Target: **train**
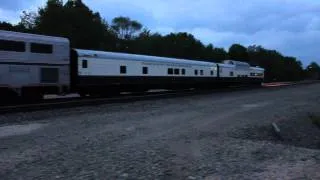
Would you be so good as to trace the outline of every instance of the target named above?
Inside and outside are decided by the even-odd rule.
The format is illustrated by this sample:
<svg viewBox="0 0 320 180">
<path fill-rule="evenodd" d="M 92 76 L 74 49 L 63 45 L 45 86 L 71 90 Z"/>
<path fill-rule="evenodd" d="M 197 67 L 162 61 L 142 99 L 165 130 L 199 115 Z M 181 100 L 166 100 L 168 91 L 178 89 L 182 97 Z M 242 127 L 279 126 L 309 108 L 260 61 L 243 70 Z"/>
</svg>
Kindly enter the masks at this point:
<svg viewBox="0 0 320 180">
<path fill-rule="evenodd" d="M 123 92 L 143 92 L 154 89 L 164 89 L 171 90 L 193 88 L 199 89 L 235 85 L 256 85 L 260 86 L 264 79 L 264 69 L 256 66 L 251 66 L 247 63 L 233 60 L 226 60 L 220 63 L 215 63 L 210 60 L 196 60 L 177 58 L 162 57 L 146 55 L 79 49 L 70 47 L 70 42 L 68 38 L 0 30 L 0 99 L 10 99 L 16 97 L 21 97 L 25 99 L 40 99 L 46 94 L 59 94 L 77 93 L 83 96 L 106 96 Z"/>
</svg>

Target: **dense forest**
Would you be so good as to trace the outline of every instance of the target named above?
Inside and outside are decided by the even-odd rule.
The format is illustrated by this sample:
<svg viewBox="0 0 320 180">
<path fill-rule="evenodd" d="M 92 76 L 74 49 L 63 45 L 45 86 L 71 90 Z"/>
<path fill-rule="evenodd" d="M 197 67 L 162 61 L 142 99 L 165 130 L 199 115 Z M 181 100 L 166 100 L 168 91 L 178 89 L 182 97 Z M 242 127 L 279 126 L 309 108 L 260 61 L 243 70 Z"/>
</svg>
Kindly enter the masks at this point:
<svg viewBox="0 0 320 180">
<path fill-rule="evenodd" d="M 162 35 L 158 33 L 153 33 L 139 22 L 123 16 L 116 17 L 109 22 L 101 17 L 98 12 L 94 12 L 80 0 L 67 1 L 65 4 L 62 0 L 48 0 L 45 6 L 41 8 L 36 12 L 23 12 L 19 23 L 14 25 L 7 22 L 0 22 L 0 29 L 5 30 L 24 32 L 65 37 L 69 38 L 72 47 L 78 48 L 142 54 L 158 56 L 171 57 L 218 62 L 226 59 L 230 59 L 248 62 L 253 65 L 262 67 L 266 69 L 265 76 L 267 81 L 293 81 L 312 78 L 317 78 L 320 71 L 320 67 L 317 63 L 313 62 L 304 69 L 301 62 L 294 57 L 286 56 L 275 50 L 270 50 L 258 45 L 253 45 L 246 47 L 240 44 L 234 44 L 228 49 L 217 47 L 211 44 L 205 45 L 191 34 L 185 32 L 175 33 L 171 33 L 167 35 Z"/>
</svg>

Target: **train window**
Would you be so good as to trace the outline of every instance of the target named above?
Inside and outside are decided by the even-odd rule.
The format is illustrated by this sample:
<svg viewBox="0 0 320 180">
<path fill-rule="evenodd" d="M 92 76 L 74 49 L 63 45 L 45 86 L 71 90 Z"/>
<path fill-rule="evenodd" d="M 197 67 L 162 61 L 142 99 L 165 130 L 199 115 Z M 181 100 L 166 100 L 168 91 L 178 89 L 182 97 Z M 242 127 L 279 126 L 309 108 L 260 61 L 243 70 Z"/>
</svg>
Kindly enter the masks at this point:
<svg viewBox="0 0 320 180">
<path fill-rule="evenodd" d="M 196 75 L 198 75 L 198 70 L 195 70 L 194 73 Z"/>
<path fill-rule="evenodd" d="M 82 68 L 87 68 L 88 67 L 88 63 L 87 60 L 82 60 Z"/>
<path fill-rule="evenodd" d="M 148 74 L 148 67 L 143 67 L 142 72 L 144 74 Z"/>
<path fill-rule="evenodd" d="M 182 75 L 185 75 L 186 72 L 185 69 L 182 69 Z"/>
<path fill-rule="evenodd" d="M 214 74 L 212 70 L 211 70 L 210 74 L 213 75 Z"/>
<path fill-rule="evenodd" d="M 178 69 L 174 69 L 174 73 L 175 75 L 179 75 L 180 74 L 180 70 Z"/>
<path fill-rule="evenodd" d="M 230 71 L 230 76 L 234 76 L 234 72 L 232 71 Z"/>
<path fill-rule="evenodd" d="M 200 75 L 204 75 L 204 74 L 203 70 L 200 70 Z"/>
<path fill-rule="evenodd" d="M 126 66 L 120 66 L 120 74 L 126 74 L 127 72 Z"/>
<path fill-rule="evenodd" d="M 42 68 L 40 69 L 41 75 L 41 83 L 58 83 L 59 81 L 59 69 L 57 68 Z"/>
<path fill-rule="evenodd" d="M 173 69 L 172 68 L 168 68 L 168 74 L 171 75 L 173 74 Z"/>
<path fill-rule="evenodd" d="M 39 53 L 52 54 L 53 52 L 53 46 L 48 44 L 47 44 L 31 43 L 31 52 L 34 53 Z"/>
<path fill-rule="evenodd" d="M 0 40 L 0 50 L 5 51 L 11 51 L 20 52 L 24 52 L 26 51 L 25 42 L 17 41 L 4 40 Z"/>
</svg>

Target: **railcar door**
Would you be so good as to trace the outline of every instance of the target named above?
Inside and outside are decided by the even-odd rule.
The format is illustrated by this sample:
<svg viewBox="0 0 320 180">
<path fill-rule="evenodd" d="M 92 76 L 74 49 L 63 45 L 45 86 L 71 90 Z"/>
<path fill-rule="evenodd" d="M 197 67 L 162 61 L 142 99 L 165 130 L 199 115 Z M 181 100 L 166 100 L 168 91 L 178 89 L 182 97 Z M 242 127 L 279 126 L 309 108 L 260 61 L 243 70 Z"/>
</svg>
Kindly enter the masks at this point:
<svg viewBox="0 0 320 180">
<path fill-rule="evenodd" d="M 220 68 L 221 68 L 217 63 L 217 78 L 220 79 Z"/>
</svg>

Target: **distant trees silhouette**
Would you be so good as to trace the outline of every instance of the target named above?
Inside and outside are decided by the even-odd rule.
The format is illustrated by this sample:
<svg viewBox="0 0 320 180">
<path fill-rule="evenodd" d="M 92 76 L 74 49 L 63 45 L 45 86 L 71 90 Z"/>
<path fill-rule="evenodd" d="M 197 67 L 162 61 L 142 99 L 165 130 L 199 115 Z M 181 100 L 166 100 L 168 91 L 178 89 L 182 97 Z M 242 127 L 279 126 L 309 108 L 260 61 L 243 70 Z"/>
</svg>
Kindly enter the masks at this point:
<svg viewBox="0 0 320 180">
<path fill-rule="evenodd" d="M 275 50 L 269 50 L 257 45 L 246 47 L 240 44 L 235 44 L 231 45 L 228 51 L 220 47 L 215 47 L 213 44 L 205 45 L 191 34 L 185 32 L 173 33 L 166 35 L 162 35 L 158 33 L 153 33 L 145 27 L 139 22 L 123 16 L 115 17 L 110 24 L 100 16 L 99 12 L 94 12 L 80 0 L 68 1 L 64 4 L 62 0 L 48 0 L 44 8 L 39 8 L 38 12 L 22 12 L 21 20 L 17 25 L 13 25 L 7 22 L 0 22 L 0 29 L 14 31 L 66 37 L 70 39 L 71 46 L 77 48 L 122 52 L 159 56 L 170 57 L 217 62 L 221 62 L 222 60 L 231 59 L 250 63 L 251 65 L 258 66 L 265 68 L 265 77 L 266 81 L 294 81 L 306 78 L 319 78 L 314 74 L 319 74 L 320 70 L 319 65 L 313 62 L 304 70 L 301 62 L 294 57 L 287 57 Z"/>
</svg>

